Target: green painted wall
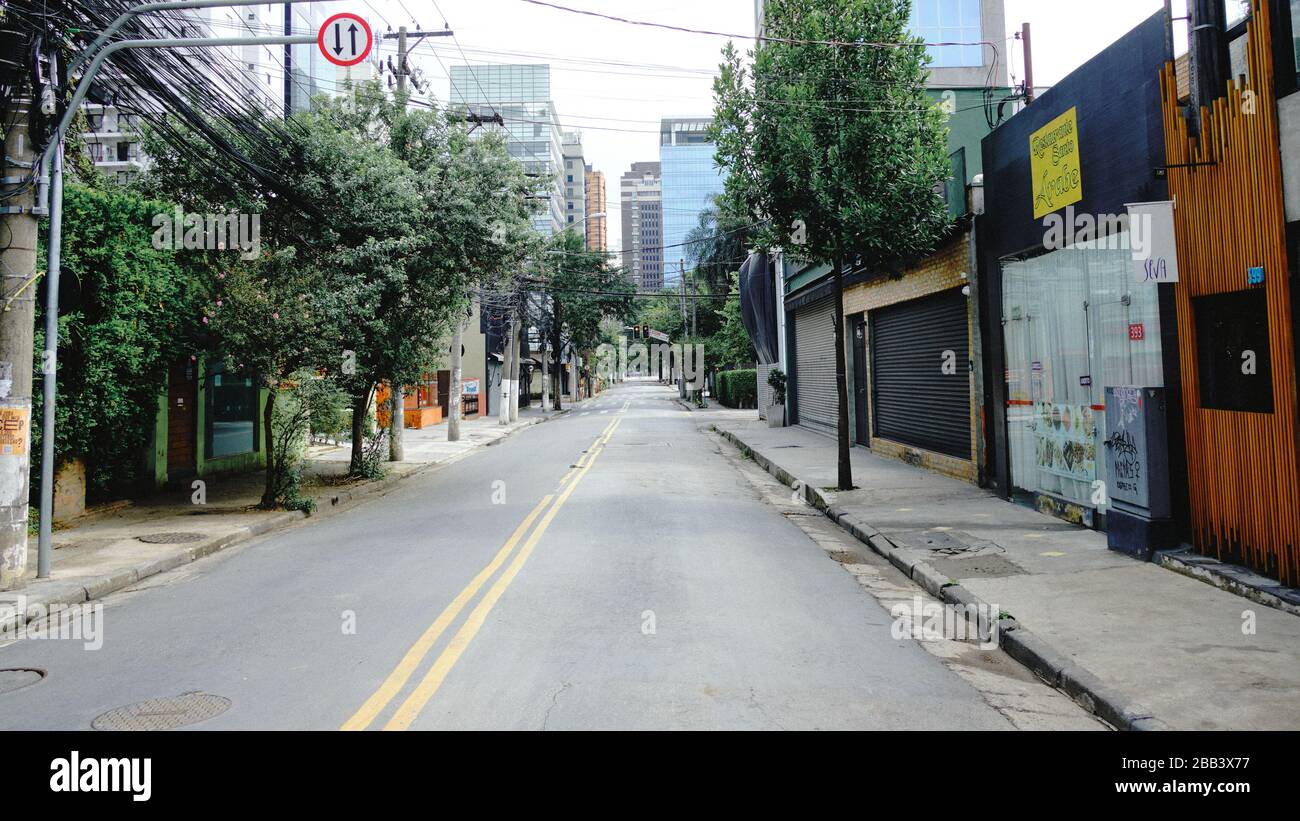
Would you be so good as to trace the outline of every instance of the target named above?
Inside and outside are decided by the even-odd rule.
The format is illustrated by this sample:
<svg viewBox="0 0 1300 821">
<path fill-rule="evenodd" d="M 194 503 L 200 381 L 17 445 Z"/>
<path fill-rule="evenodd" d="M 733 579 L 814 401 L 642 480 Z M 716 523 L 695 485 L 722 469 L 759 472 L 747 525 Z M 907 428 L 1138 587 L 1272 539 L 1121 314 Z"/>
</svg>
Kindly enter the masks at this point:
<svg viewBox="0 0 1300 821">
<path fill-rule="evenodd" d="M 206 452 L 206 364 L 200 361 L 198 368 L 198 395 L 196 419 L 196 475 L 200 477 L 265 468 L 266 459 L 261 421 L 269 396 L 269 390 L 262 388 L 259 392 L 258 407 L 257 450 L 253 452 L 208 459 Z M 168 415 L 167 394 L 165 390 L 160 396 L 153 446 L 154 482 L 156 488 L 167 484 L 168 439 L 167 435 Z"/>
</svg>

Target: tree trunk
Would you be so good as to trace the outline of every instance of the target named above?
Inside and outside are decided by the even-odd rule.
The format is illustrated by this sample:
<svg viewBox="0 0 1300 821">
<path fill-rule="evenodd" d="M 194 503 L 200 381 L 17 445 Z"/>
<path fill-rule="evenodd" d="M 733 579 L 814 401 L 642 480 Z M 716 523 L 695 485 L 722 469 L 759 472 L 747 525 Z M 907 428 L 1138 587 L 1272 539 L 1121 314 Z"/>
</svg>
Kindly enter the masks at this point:
<svg viewBox="0 0 1300 821">
<path fill-rule="evenodd" d="M 462 388 L 461 384 L 463 367 L 462 358 L 463 322 L 457 318 L 454 329 L 451 346 L 451 369 L 448 416 L 448 442 L 455 442 L 460 440 L 460 427 L 462 400 Z"/>
<path fill-rule="evenodd" d="M 276 391 L 272 388 L 268 393 L 268 397 L 263 412 L 263 435 L 266 464 L 264 493 L 261 502 L 261 507 L 268 509 L 276 507 L 277 501 L 279 480 L 273 433 L 274 408 L 276 397 Z"/>
<path fill-rule="evenodd" d="M 353 397 L 352 406 L 352 447 L 350 457 L 350 474 L 359 476 L 363 470 L 365 439 L 365 420 L 370 398 L 370 388 L 363 393 Z"/>
<path fill-rule="evenodd" d="M 833 319 L 838 415 L 837 428 L 838 450 L 838 488 L 843 491 L 853 490 L 853 485 L 850 452 L 848 413 L 848 398 L 846 372 L 846 356 L 844 335 L 843 298 L 843 279 L 844 255 L 842 251 L 836 254 L 834 277 L 834 287 L 835 305 Z"/>
</svg>

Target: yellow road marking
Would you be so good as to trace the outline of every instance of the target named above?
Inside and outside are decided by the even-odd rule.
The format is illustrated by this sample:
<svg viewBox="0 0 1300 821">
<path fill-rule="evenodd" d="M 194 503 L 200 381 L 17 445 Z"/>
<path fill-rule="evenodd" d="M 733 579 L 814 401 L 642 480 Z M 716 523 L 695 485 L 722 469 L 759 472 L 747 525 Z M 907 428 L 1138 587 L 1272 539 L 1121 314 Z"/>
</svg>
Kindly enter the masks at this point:
<svg viewBox="0 0 1300 821">
<path fill-rule="evenodd" d="M 384 730 L 406 730 L 438 690 L 485 621 L 496 603 L 518 574 L 554 518 L 591 467 L 618 425 L 622 418 L 615 420 L 593 448 L 591 457 L 572 482 L 559 496 L 509 565 L 474 609 L 409 697 L 405 700 L 385 726 Z"/>
<path fill-rule="evenodd" d="M 410 649 L 379 688 L 341 728 L 345 731 L 365 730 L 404 687 L 415 670 L 441 635 L 485 583 L 500 567 L 554 496 L 549 494 L 535 507 L 494 557 L 454 599 Z"/>
</svg>

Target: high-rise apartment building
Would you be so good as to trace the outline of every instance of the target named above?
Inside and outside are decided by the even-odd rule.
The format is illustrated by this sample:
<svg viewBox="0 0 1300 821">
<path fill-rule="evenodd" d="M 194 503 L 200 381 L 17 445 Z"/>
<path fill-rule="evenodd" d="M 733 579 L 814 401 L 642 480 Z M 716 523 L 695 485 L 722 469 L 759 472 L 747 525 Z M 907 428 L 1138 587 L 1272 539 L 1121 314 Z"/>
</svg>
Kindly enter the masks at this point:
<svg viewBox="0 0 1300 821">
<path fill-rule="evenodd" d="M 690 270 L 693 266 L 691 251 L 685 244 L 689 234 L 698 225 L 700 214 L 714 206 L 714 198 L 723 191 L 726 173 L 715 164 L 716 146 L 708 141 L 708 130 L 713 120 L 707 117 L 667 118 L 661 122 L 660 162 L 662 171 L 663 251 L 666 286 L 678 284 L 682 269 Z"/>
<path fill-rule="evenodd" d="M 550 67 L 544 64 L 488 64 L 484 65 L 454 65 L 450 67 L 450 105 L 487 118 L 499 113 L 506 126 L 487 125 L 475 132 L 501 131 L 505 134 L 509 153 L 523 164 L 526 173 L 547 182 L 539 210 L 533 217 L 533 229 L 547 237 L 562 232 L 567 224 L 566 178 L 562 134 L 551 96 Z"/>
<path fill-rule="evenodd" d="M 628 273 L 639 291 L 646 292 L 658 291 L 664 287 L 663 220 L 660 162 L 637 162 L 621 178 L 620 198 L 622 218 L 622 258 L 623 270 Z"/>
<path fill-rule="evenodd" d="M 586 166 L 583 149 L 581 132 L 565 132 L 563 139 L 563 153 L 564 159 L 563 180 L 566 207 L 565 218 L 566 228 L 573 231 L 584 238 L 585 244 L 587 213 Z"/>
<path fill-rule="evenodd" d="M 293 113 L 308 110 L 312 97 L 337 93 L 340 69 L 327 61 L 313 43 L 288 47 L 257 45 L 235 45 L 201 49 L 202 57 L 215 63 L 222 76 L 212 76 L 213 90 L 225 91 L 242 104 L 258 106 L 272 116 L 282 117 L 287 103 Z M 315 33 L 326 18 L 328 9 L 320 2 L 296 2 L 289 6 L 247 6 L 235 8 L 207 8 L 168 13 L 168 19 L 176 22 L 175 35 L 188 38 L 250 36 L 286 33 Z M 147 167 L 149 160 L 140 146 L 139 116 L 108 103 L 90 102 L 84 105 L 88 128 L 81 134 L 91 161 L 111 182 L 127 183 Z M 374 76 L 374 66 L 368 64 L 347 70 L 353 78 Z M 234 84 L 227 83 L 230 77 L 237 78 Z"/>
<path fill-rule="evenodd" d="M 586 235 L 586 245 L 589 250 L 604 252 L 608 252 L 607 195 L 606 178 L 604 173 L 593 169 L 592 165 L 588 164 L 584 168 L 586 183 L 586 212 L 587 216 Z"/>
</svg>

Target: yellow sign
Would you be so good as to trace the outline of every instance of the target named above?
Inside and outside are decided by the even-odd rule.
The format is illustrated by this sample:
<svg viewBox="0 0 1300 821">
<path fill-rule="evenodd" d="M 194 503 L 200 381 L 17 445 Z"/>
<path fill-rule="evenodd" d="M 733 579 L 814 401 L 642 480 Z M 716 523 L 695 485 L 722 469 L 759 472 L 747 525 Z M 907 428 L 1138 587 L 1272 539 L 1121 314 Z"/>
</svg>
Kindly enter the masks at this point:
<svg viewBox="0 0 1300 821">
<path fill-rule="evenodd" d="M 30 409 L 18 407 L 0 407 L 0 455 L 7 456 L 19 456 L 26 455 L 28 451 Z"/>
<path fill-rule="evenodd" d="M 1080 201 L 1083 197 L 1077 118 L 1077 109 L 1073 107 L 1030 136 L 1032 186 L 1034 201 L 1034 214 L 1037 219 L 1066 206 Z"/>
</svg>

